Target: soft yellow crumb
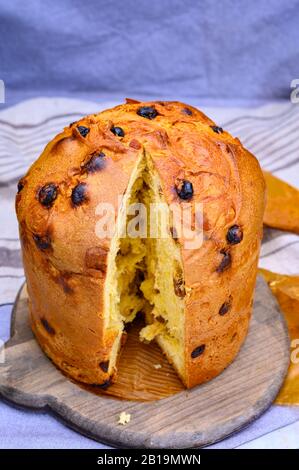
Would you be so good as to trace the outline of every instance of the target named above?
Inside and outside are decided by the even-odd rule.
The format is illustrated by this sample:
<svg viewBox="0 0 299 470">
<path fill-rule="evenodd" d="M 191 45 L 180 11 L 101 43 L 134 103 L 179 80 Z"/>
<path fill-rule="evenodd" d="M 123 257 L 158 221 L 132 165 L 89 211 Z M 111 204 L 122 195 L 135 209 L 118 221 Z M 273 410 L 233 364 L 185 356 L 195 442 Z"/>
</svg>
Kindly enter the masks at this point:
<svg viewBox="0 0 299 470">
<path fill-rule="evenodd" d="M 163 368 L 162 367 L 162 365 L 160 364 L 154 364 L 154 368 L 157 369 Z"/>
<path fill-rule="evenodd" d="M 125 412 L 121 412 L 119 416 L 118 424 L 125 425 L 129 423 L 131 418 L 131 415 L 130 414 Z"/>
</svg>

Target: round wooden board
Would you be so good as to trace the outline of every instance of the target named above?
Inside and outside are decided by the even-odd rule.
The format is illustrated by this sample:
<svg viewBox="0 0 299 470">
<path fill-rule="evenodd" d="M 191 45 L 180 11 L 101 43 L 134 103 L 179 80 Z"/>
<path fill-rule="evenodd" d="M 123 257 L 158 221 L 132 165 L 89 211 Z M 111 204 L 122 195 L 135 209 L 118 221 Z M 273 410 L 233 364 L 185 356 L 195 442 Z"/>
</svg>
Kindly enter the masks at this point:
<svg viewBox="0 0 299 470">
<path fill-rule="evenodd" d="M 5 363 L 0 365 L 0 393 L 2 397 L 18 405 L 41 409 L 47 408 L 60 417 L 67 425 L 81 433 L 94 439 L 117 447 L 154 448 L 183 448 L 202 447 L 220 440 L 248 425 L 265 411 L 271 404 L 275 398 L 286 374 L 289 362 L 289 339 L 286 325 L 274 298 L 265 282 L 259 276 L 257 284 L 253 315 L 248 336 L 236 360 L 221 374 L 210 382 L 164 399 L 148 402 L 126 401 L 93 394 L 67 379 L 44 355 L 34 338 L 29 326 L 26 288 L 23 287 L 16 301 L 12 320 L 11 337 L 5 346 Z M 123 410 L 131 414 L 131 422 L 124 426 L 117 424 L 119 415 Z"/>
</svg>

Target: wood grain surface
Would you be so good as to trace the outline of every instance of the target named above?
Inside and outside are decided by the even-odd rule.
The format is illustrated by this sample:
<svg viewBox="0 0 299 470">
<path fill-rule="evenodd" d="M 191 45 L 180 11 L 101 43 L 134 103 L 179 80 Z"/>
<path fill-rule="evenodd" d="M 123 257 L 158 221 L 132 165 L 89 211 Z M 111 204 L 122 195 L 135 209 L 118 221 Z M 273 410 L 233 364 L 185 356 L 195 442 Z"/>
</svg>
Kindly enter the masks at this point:
<svg viewBox="0 0 299 470">
<path fill-rule="evenodd" d="M 163 399 L 146 402 L 122 400 L 102 395 L 97 395 L 77 385 L 62 374 L 43 353 L 34 338 L 29 326 L 26 287 L 22 288 L 16 301 L 12 318 L 11 337 L 5 346 L 5 362 L 0 365 L 0 395 L 5 399 L 15 404 L 36 409 L 47 409 L 58 416 L 70 427 L 91 438 L 117 447 L 154 448 L 186 448 L 205 446 L 220 440 L 248 425 L 265 411 L 273 402 L 286 374 L 289 362 L 289 339 L 286 325 L 275 299 L 264 281 L 258 277 L 253 315 L 248 336 L 236 360 L 221 374 L 210 382 L 187 391 L 183 391 Z M 131 414 L 131 422 L 124 426 L 118 424 L 118 416 L 123 411 Z"/>
</svg>

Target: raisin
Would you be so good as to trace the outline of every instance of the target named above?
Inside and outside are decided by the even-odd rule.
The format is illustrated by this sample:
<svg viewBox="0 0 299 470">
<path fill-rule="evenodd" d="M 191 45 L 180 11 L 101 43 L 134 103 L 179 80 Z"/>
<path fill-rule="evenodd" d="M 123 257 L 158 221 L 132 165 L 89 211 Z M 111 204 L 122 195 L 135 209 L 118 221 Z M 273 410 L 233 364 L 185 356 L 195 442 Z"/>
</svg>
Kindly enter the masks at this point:
<svg viewBox="0 0 299 470">
<path fill-rule="evenodd" d="M 102 152 L 93 155 L 88 162 L 84 165 L 84 169 L 89 173 L 94 173 L 101 170 L 105 167 L 105 157 L 106 155 Z"/>
<path fill-rule="evenodd" d="M 100 362 L 99 365 L 103 372 L 107 373 L 109 368 L 109 362 L 108 360 L 106 361 Z"/>
<path fill-rule="evenodd" d="M 53 335 L 55 334 L 55 330 L 54 329 L 48 322 L 45 318 L 41 318 L 41 322 L 44 327 L 49 334 Z"/>
<path fill-rule="evenodd" d="M 24 182 L 21 180 L 20 180 L 17 185 L 17 193 L 20 193 L 24 187 Z"/>
<path fill-rule="evenodd" d="M 178 186 L 176 186 L 176 191 L 179 197 L 184 200 L 188 200 L 192 198 L 193 194 L 193 186 L 191 182 L 186 180 L 184 180 L 180 182 Z"/>
<path fill-rule="evenodd" d="M 33 238 L 35 243 L 38 248 L 43 251 L 48 250 L 50 247 L 51 249 L 51 241 L 49 235 L 42 236 L 35 234 L 34 233 Z"/>
<path fill-rule="evenodd" d="M 81 136 L 85 138 L 88 134 L 90 131 L 90 129 L 84 126 L 80 125 L 81 126 L 77 126 L 77 128 Z"/>
<path fill-rule="evenodd" d="M 121 127 L 114 126 L 110 129 L 113 134 L 119 137 L 124 137 L 125 135 L 125 133 Z"/>
<path fill-rule="evenodd" d="M 110 386 L 112 382 L 110 377 L 109 379 L 105 381 L 101 384 L 95 384 L 97 383 L 91 384 L 91 386 L 100 388 L 105 390 L 106 389 Z"/>
<path fill-rule="evenodd" d="M 243 237 L 243 232 L 239 225 L 233 225 L 233 226 L 229 228 L 228 232 L 226 237 L 229 244 L 238 244 L 242 241 Z"/>
<path fill-rule="evenodd" d="M 213 131 L 218 134 L 224 133 L 223 132 L 223 128 L 218 126 L 212 125 L 214 126 L 210 126 Z"/>
<path fill-rule="evenodd" d="M 231 265 L 232 260 L 230 252 L 224 249 L 223 248 L 220 252 L 223 257 L 223 258 L 216 270 L 219 273 L 221 273 L 228 269 Z"/>
<path fill-rule="evenodd" d="M 87 199 L 86 188 L 86 184 L 84 183 L 79 183 L 74 187 L 72 191 L 71 198 L 73 205 L 76 206 L 80 205 L 86 201 Z"/>
<path fill-rule="evenodd" d="M 105 381 L 101 384 L 100 383 L 99 387 L 105 390 L 106 389 L 110 386 L 112 381 L 111 382 L 111 378 L 109 378 L 109 379 Z"/>
<path fill-rule="evenodd" d="M 191 112 L 193 111 L 188 108 L 183 108 L 182 111 L 182 113 L 190 116 L 194 113 Z"/>
<path fill-rule="evenodd" d="M 219 315 L 222 316 L 229 312 L 231 308 L 232 304 L 232 299 L 230 298 L 229 300 L 223 303 L 219 310 Z"/>
<path fill-rule="evenodd" d="M 157 110 L 153 107 L 149 106 L 143 106 L 145 107 L 141 107 L 137 110 L 137 114 L 142 117 L 148 119 L 152 120 L 152 119 L 156 118 L 158 114 Z"/>
<path fill-rule="evenodd" d="M 192 359 L 194 359 L 200 356 L 205 350 L 205 344 L 203 344 L 199 346 L 192 351 L 191 355 Z"/>
<path fill-rule="evenodd" d="M 160 315 L 159 314 L 156 318 L 155 316 L 155 320 L 160 323 L 163 324 L 167 323 L 166 322 L 165 318 Z"/>
<path fill-rule="evenodd" d="M 57 186 L 55 184 L 49 183 L 41 188 L 39 191 L 38 196 L 39 202 L 44 206 L 48 208 L 51 207 L 56 198 L 57 198 L 58 190 Z"/>
</svg>

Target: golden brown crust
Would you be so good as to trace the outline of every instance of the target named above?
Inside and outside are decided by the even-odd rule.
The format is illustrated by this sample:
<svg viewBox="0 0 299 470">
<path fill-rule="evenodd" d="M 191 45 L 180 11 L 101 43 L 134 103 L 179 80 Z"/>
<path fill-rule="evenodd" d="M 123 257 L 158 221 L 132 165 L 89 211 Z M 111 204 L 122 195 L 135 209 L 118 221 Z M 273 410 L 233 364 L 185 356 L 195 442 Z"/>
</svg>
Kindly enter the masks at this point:
<svg viewBox="0 0 299 470">
<path fill-rule="evenodd" d="M 50 143 L 22 180 L 16 203 L 30 303 L 32 328 L 43 349 L 58 366 L 74 378 L 87 383 L 105 384 L 110 377 L 99 364 L 107 361 L 115 336 L 106 334 L 103 324 L 103 299 L 106 259 L 111 240 L 101 240 L 95 235 L 96 207 L 102 200 L 117 206 L 118 196 L 125 193 L 132 170 L 141 152 L 149 151 L 161 180 L 162 189 L 168 203 L 180 201 L 174 187 L 177 181 L 185 179 L 192 182 L 194 191 L 192 202 L 203 202 L 205 238 L 201 248 L 190 250 L 182 248 L 186 288 L 186 385 L 190 387 L 214 377 L 233 360 L 245 337 L 249 320 L 261 237 L 264 206 L 264 181 L 258 162 L 240 143 L 226 132 L 221 132 L 209 118 L 195 108 L 176 102 L 130 103 L 85 118 L 67 128 Z M 230 244 L 227 239 L 228 230 L 236 224 L 242 232 L 243 238 L 239 244 Z M 154 119 L 147 119 L 137 114 L 138 109 L 145 106 L 153 106 L 158 114 Z M 122 138 L 110 131 L 113 126 L 121 127 L 125 134 Z M 203 353 L 195 352 L 204 344 Z M 99 162 L 96 157 L 100 154 L 105 154 Z M 52 186 L 41 191 L 47 184 Z"/>
</svg>

